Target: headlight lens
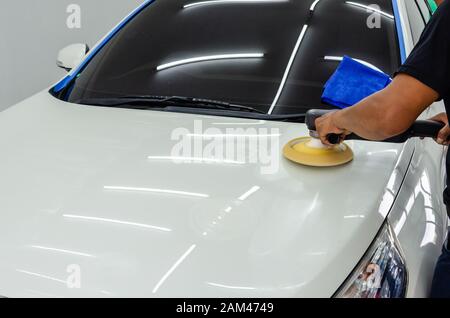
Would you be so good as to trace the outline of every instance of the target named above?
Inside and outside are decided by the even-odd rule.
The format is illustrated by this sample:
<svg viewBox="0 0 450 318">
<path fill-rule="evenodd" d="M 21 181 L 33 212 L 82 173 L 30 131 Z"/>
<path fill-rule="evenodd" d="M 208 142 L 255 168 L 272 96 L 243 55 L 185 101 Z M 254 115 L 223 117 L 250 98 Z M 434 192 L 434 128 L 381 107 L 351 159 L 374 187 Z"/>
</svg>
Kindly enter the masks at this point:
<svg viewBox="0 0 450 318">
<path fill-rule="evenodd" d="M 405 297 L 407 286 L 407 269 L 394 233 L 387 222 L 375 241 L 350 277 L 336 294 L 335 297 L 342 298 L 398 298 Z"/>
</svg>

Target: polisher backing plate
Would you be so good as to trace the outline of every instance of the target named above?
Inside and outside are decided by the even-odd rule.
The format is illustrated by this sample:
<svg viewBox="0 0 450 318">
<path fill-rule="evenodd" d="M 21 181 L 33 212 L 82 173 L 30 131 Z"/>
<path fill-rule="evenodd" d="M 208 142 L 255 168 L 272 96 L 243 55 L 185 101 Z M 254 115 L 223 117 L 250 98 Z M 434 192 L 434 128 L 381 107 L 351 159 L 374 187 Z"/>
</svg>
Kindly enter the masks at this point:
<svg viewBox="0 0 450 318">
<path fill-rule="evenodd" d="M 342 165 L 348 163 L 353 160 L 353 151 L 344 143 L 331 147 L 316 147 L 314 140 L 310 137 L 301 137 L 290 141 L 283 149 L 283 155 L 288 159 L 296 163 L 308 166 L 319 167 L 330 167 Z"/>
</svg>

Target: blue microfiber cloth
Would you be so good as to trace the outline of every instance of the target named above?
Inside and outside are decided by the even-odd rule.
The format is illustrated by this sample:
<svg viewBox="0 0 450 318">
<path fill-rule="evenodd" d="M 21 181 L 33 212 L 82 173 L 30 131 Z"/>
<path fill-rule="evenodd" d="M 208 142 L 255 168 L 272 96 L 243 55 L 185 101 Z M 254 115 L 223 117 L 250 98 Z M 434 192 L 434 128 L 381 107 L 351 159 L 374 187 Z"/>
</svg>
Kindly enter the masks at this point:
<svg viewBox="0 0 450 318">
<path fill-rule="evenodd" d="M 383 89 L 391 83 L 392 79 L 386 74 L 380 71 L 378 71 L 347 56 L 345 56 L 335 72 L 325 85 L 324 92 L 322 96 L 322 102 L 341 108 L 346 108 L 352 106 L 367 97 Z"/>
</svg>

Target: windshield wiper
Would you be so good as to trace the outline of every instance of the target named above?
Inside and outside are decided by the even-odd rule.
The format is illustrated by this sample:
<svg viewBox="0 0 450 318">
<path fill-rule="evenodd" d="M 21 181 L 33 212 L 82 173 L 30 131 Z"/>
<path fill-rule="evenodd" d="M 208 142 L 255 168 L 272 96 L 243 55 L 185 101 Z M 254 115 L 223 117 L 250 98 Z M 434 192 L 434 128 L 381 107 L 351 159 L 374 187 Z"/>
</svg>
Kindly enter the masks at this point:
<svg viewBox="0 0 450 318">
<path fill-rule="evenodd" d="M 202 115 L 229 117 L 274 121 L 300 122 L 304 123 L 306 113 L 279 115 L 268 114 L 249 106 L 239 105 L 221 101 L 189 97 L 173 96 L 166 96 L 138 95 L 136 96 L 129 96 L 105 98 L 82 99 L 75 102 L 80 104 L 96 106 L 125 108 L 145 110 L 158 110 L 179 113 L 186 113 Z"/>
<path fill-rule="evenodd" d="M 176 113 L 185 113 L 201 115 L 216 116 L 238 118 L 252 119 L 270 121 L 292 122 L 299 123 L 304 123 L 306 118 L 306 113 L 300 113 L 288 114 L 276 115 L 264 113 L 260 113 L 238 112 L 240 111 L 233 112 L 216 109 L 189 108 L 184 107 L 169 106 L 163 110 Z"/>
<path fill-rule="evenodd" d="M 265 114 L 264 112 L 249 106 L 240 105 L 221 101 L 190 97 L 176 96 L 169 96 L 137 95 L 135 96 L 127 96 L 108 98 L 103 98 L 83 99 L 78 101 L 77 103 L 97 106 L 112 107 L 128 106 L 127 108 L 147 109 L 164 108 L 169 106 L 186 107 L 194 107 L 210 109 L 218 109 L 231 111 L 235 111 L 256 113 Z"/>
</svg>

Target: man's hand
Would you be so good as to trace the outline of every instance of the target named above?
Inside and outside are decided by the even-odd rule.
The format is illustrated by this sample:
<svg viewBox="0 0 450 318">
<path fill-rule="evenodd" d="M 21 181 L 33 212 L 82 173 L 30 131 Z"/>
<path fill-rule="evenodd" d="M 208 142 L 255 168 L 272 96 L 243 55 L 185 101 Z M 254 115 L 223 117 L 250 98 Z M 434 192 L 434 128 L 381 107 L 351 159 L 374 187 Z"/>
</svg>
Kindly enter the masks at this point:
<svg viewBox="0 0 450 318">
<path fill-rule="evenodd" d="M 327 139 L 328 134 L 336 134 L 341 136 L 340 141 L 341 142 L 344 140 L 346 135 L 351 133 L 347 131 L 338 127 L 335 122 L 335 116 L 339 113 L 336 111 L 327 114 L 321 117 L 316 119 L 315 123 L 317 132 L 322 143 L 329 146 L 333 146 Z"/>
<path fill-rule="evenodd" d="M 435 141 L 439 144 L 447 146 L 450 144 L 450 141 L 448 140 L 450 136 L 450 129 L 449 124 L 448 117 L 446 113 L 441 113 L 431 118 L 430 119 L 430 120 L 443 123 L 445 126 L 439 133 Z"/>
</svg>

